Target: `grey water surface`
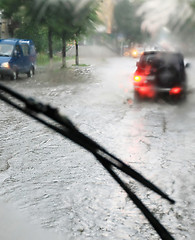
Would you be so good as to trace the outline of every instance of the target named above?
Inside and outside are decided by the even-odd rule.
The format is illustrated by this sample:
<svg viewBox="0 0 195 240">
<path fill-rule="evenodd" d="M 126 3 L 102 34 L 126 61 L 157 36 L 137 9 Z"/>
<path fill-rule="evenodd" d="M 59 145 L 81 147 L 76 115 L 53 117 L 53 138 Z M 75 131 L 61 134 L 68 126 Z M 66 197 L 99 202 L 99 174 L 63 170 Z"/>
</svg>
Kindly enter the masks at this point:
<svg viewBox="0 0 195 240">
<path fill-rule="evenodd" d="M 172 234 L 178 240 L 186 239 L 190 240 L 194 239 L 195 220 L 194 207 L 195 197 L 194 193 L 195 137 L 195 96 L 194 67 L 195 59 L 191 58 L 192 66 L 188 71 L 188 96 L 187 101 L 181 104 L 173 104 L 164 100 L 135 102 L 133 98 L 132 73 L 135 69 L 136 59 L 112 56 L 93 59 L 85 58 L 79 60 L 87 66 L 71 67 L 66 70 L 59 69 L 53 70 L 45 68 L 38 70 L 36 75 L 31 79 L 21 76 L 17 81 L 3 80 L 2 83 L 26 95 L 58 108 L 60 112 L 70 118 L 79 129 L 142 174 L 168 194 L 176 201 L 176 205 L 171 205 L 156 194 L 145 188 L 130 178 L 123 176 L 131 188 L 144 202 L 161 222 Z M 40 231 L 37 239 L 50 239 L 107 240 L 153 240 L 160 239 L 148 222 L 123 191 L 91 154 L 82 149 L 78 146 L 0 101 L 0 201 L 2 202 L 0 210 L 3 217 L 0 221 L 0 240 L 17 239 L 21 240 L 33 238 L 36 231 Z"/>
</svg>

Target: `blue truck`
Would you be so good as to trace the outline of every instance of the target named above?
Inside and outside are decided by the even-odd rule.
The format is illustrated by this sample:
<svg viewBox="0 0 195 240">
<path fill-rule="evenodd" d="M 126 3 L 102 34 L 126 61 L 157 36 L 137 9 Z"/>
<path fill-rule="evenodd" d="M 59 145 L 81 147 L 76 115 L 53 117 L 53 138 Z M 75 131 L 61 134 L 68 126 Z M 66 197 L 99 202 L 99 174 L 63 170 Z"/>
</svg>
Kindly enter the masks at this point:
<svg viewBox="0 0 195 240">
<path fill-rule="evenodd" d="M 21 73 L 23 74 L 27 74 L 28 77 L 32 77 L 35 73 L 36 59 L 36 53 L 35 46 L 32 40 L 22 39 L 0 39 L 0 77 L 3 78 L 6 76 L 13 80 L 17 79 L 19 74 Z"/>
</svg>

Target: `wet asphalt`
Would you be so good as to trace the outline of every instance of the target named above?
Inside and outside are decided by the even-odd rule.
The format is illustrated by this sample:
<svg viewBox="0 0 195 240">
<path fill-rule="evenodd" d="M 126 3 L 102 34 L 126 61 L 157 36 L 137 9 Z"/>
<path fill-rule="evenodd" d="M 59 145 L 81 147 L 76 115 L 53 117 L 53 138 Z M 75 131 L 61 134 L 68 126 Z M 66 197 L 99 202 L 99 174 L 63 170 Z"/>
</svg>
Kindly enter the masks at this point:
<svg viewBox="0 0 195 240">
<path fill-rule="evenodd" d="M 146 101 L 136 102 L 133 97 L 132 74 L 135 69 L 136 59 L 126 57 L 108 56 L 99 56 L 95 58 L 81 58 L 80 62 L 86 66 L 74 67 L 70 61 L 67 69 L 62 69 L 57 65 L 52 68 L 46 67 L 38 68 L 35 76 L 31 80 L 21 75 L 17 81 L 1 80 L 2 83 L 27 96 L 31 96 L 37 100 L 50 105 L 59 109 L 60 113 L 66 116 L 84 133 L 89 136 L 146 177 L 158 186 L 176 201 L 176 205 L 171 205 L 156 194 L 145 188 L 130 178 L 123 177 L 131 188 L 143 201 L 176 239 L 187 239 L 192 240 L 194 236 L 194 170 L 195 116 L 194 105 L 195 101 L 193 75 L 193 63 L 188 72 L 188 96 L 186 101 L 181 104 L 174 104 L 162 99 L 155 101 Z M 21 214 L 26 216 L 30 224 L 35 224 L 41 228 L 54 233 L 61 239 L 128 240 L 155 240 L 159 237 L 142 214 L 128 198 L 123 191 L 90 153 L 54 132 L 0 101 L 0 184 L 0 201 L 13 205 Z M 8 213 L 8 225 L 13 213 Z M 46 239 L 44 233 L 40 239 Z M 195 63 L 192 57 L 190 61 Z"/>
</svg>

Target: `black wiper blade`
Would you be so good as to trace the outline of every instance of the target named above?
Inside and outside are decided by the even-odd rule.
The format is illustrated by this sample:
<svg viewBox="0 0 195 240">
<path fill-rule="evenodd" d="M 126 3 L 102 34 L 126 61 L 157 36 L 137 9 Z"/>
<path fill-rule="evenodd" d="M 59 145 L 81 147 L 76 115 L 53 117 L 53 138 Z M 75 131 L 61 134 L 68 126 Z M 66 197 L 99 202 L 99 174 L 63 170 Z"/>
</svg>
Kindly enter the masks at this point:
<svg viewBox="0 0 195 240">
<path fill-rule="evenodd" d="M 31 98 L 27 98 L 19 93 L 1 84 L 0 85 L 0 99 L 31 117 L 36 120 L 50 128 L 84 148 L 93 154 L 96 158 L 106 169 L 110 174 L 118 183 L 122 187 L 129 197 L 145 216 L 162 239 L 165 240 L 174 239 L 171 235 L 142 202 L 119 177 L 114 170 L 116 169 L 120 170 L 127 175 L 138 181 L 142 184 L 166 199 L 171 203 L 175 203 L 175 201 L 169 197 L 169 196 L 148 180 L 135 170 L 126 164 L 121 160 L 108 152 L 108 151 L 93 140 L 79 131 L 69 119 L 65 116 L 60 115 L 57 108 L 54 108 L 49 105 L 38 102 Z M 17 102 L 12 99 L 13 97 L 17 99 Z M 49 122 L 45 118 L 45 116 L 49 118 Z M 55 123 L 51 123 L 51 119 Z M 19 99 L 20 103 L 18 103 Z M 9 94 L 11 97 L 10 99 Z"/>
</svg>

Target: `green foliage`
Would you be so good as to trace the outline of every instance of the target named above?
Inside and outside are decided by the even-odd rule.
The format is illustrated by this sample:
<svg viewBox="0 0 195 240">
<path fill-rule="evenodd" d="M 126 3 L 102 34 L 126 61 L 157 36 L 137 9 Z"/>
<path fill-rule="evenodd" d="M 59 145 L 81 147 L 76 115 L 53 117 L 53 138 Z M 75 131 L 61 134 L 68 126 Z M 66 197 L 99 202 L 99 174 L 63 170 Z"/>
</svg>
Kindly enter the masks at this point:
<svg viewBox="0 0 195 240">
<path fill-rule="evenodd" d="M 46 52 L 47 50 L 47 44 L 48 46 L 47 39 L 47 28 L 41 26 L 41 27 L 36 23 L 31 24 L 33 23 L 27 22 L 25 20 L 25 22 L 21 24 L 20 28 L 16 29 L 15 33 L 15 37 L 17 38 L 26 39 L 31 39 L 34 41 L 36 48 L 38 52 Z"/>
<path fill-rule="evenodd" d="M 37 60 L 36 62 L 38 66 L 44 66 L 49 64 L 50 62 L 50 58 L 49 60 L 48 54 L 44 53 L 38 53 L 37 56 Z M 57 54 L 55 56 L 54 54 L 53 61 L 56 62 L 60 62 L 61 60 L 61 56 Z M 73 59 L 73 57 L 67 57 L 68 61 L 69 60 Z"/>
<path fill-rule="evenodd" d="M 0 2 L 0 9 L 3 9 L 4 16 L 12 20 L 12 29 L 13 27 L 12 35 L 19 37 L 23 35 L 28 36 L 33 36 L 33 40 L 38 43 L 38 48 L 42 50 L 41 40 L 44 46 L 46 42 L 42 40 L 45 38 L 45 29 L 50 28 L 54 34 L 58 37 L 64 35 L 67 40 L 76 38 L 81 34 L 86 34 L 88 28 L 91 27 L 96 15 L 95 10 L 96 5 L 96 1 L 92 0 L 84 1 L 56 0 L 2 0 Z M 37 39 L 34 37 L 37 31 Z M 81 6 L 81 2 L 86 3 Z"/>
<path fill-rule="evenodd" d="M 38 52 L 46 52 L 46 49 L 48 49 L 49 56 L 52 60 L 54 51 L 59 51 L 60 46 L 59 44 L 61 40 L 62 62 L 62 66 L 66 66 L 65 60 L 66 56 L 66 42 L 73 39 L 77 42 L 81 35 L 87 34 L 88 30 L 92 28 L 94 21 L 97 20 L 96 9 L 96 0 L 84 0 L 80 1 L 74 0 L 1 0 L 0 5 L 0 9 L 4 9 L 4 16 L 8 17 L 11 21 L 10 28 L 10 33 L 12 37 L 25 38 L 33 39 Z M 76 54 L 78 60 L 78 50 Z M 48 42 L 46 45 L 46 38 Z M 56 49 L 53 48 L 54 44 Z"/>
<path fill-rule="evenodd" d="M 76 1 L 64 0 L 55 0 L 57 1 L 49 0 L 34 0 L 28 4 L 28 10 L 27 12 L 28 16 L 31 16 L 32 21 L 35 21 L 42 25 L 49 27 L 55 35 L 61 36 L 64 35 L 67 40 L 74 39 L 76 35 L 85 34 L 87 29 L 92 25 L 92 22 L 95 18 L 95 7 L 94 2 L 97 2 L 92 0 L 88 0 L 86 4 L 85 4 L 79 8 L 77 7 L 81 4 Z M 84 0 L 80 2 L 85 2 Z"/>
<path fill-rule="evenodd" d="M 49 64 L 49 59 L 48 54 L 42 53 L 38 53 L 37 56 L 37 65 L 41 66 Z M 53 58 L 54 62 L 59 62 L 61 59 L 61 57 L 57 55 L 53 55 L 55 56 Z"/>
<path fill-rule="evenodd" d="M 19 11 L 20 7 L 22 6 L 22 2 L 24 1 L 20 0 L 1 0 L 0 3 L 0 9 L 1 9 L 5 10 L 3 12 L 4 16 L 8 18 L 12 18 L 13 14 Z"/>
<path fill-rule="evenodd" d="M 72 66 L 76 67 L 74 66 L 78 67 L 76 66 L 82 67 L 86 67 L 91 66 L 87 64 L 83 64 L 75 65 L 77 64 L 72 64 Z"/>
<path fill-rule="evenodd" d="M 128 0 L 123 0 L 119 2 L 118 3 L 115 8 L 114 13 L 114 17 L 115 21 L 113 29 L 113 31 L 115 34 L 115 35 L 123 37 L 126 41 L 137 42 L 141 42 L 143 39 L 143 35 L 140 28 L 141 24 L 141 18 L 137 16 L 136 17 L 136 13 L 137 5 L 134 3 L 132 3 Z"/>
</svg>

